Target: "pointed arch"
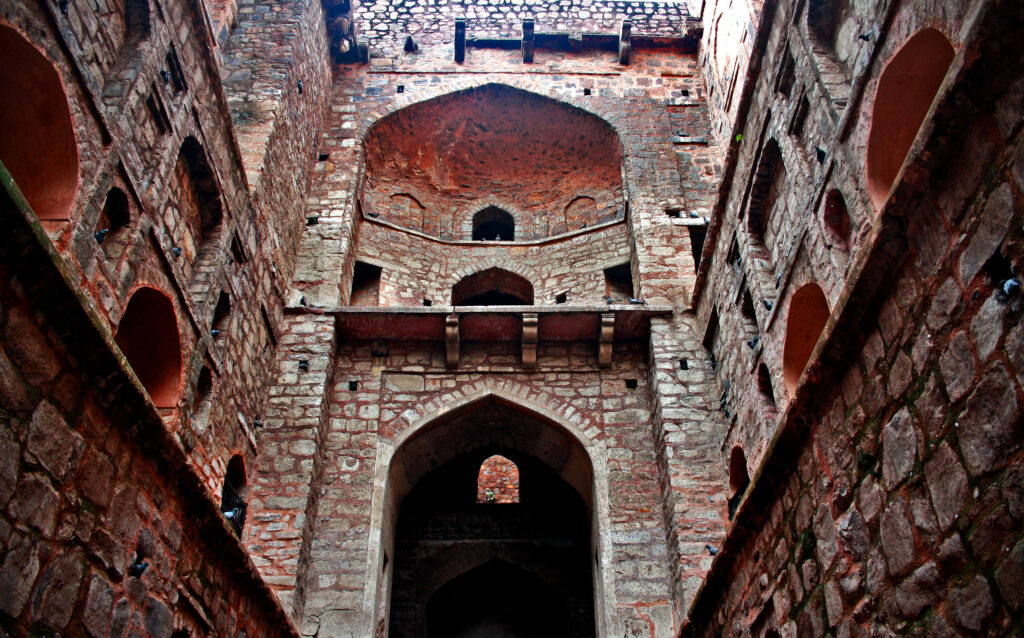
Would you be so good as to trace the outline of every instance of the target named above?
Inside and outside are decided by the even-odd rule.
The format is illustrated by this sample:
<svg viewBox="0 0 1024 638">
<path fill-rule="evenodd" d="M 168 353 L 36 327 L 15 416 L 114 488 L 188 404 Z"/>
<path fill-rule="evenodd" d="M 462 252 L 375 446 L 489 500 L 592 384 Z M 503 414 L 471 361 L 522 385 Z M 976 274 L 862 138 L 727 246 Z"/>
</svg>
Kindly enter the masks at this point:
<svg viewBox="0 0 1024 638">
<path fill-rule="evenodd" d="M 927 28 L 912 35 L 886 64 L 879 78 L 872 109 L 870 130 L 868 140 L 866 169 L 869 195 L 873 205 L 880 209 L 886 200 L 930 108 L 940 88 L 955 55 L 955 50 L 947 37 L 937 29 Z"/>
<path fill-rule="evenodd" d="M 500 268 L 494 267 L 466 276 L 452 287 L 452 306 L 524 305 L 532 305 L 534 301 L 534 289 L 532 284 L 524 277 Z"/>
<path fill-rule="evenodd" d="M 37 216 L 40 220 L 66 220 L 71 218 L 79 184 L 79 154 L 70 107 L 62 79 L 55 65 L 28 40 L 13 28 L 0 23 L 0 110 L 0 158 Z"/>
<path fill-rule="evenodd" d="M 792 395 L 828 320 L 830 313 L 828 302 L 821 288 L 813 283 L 808 283 L 799 289 L 792 297 L 787 315 L 785 341 L 783 356 L 783 373 L 786 389 Z"/>
<path fill-rule="evenodd" d="M 384 562 L 389 554 L 393 555 L 394 529 L 399 507 L 418 473 L 408 471 L 402 458 L 421 436 L 447 424 L 452 424 L 462 415 L 488 405 L 499 405 L 526 414 L 544 427 L 567 438 L 578 452 L 567 466 L 589 470 L 589 488 L 574 487 L 582 494 L 586 492 L 591 524 L 591 550 L 594 555 L 594 613 L 598 637 L 605 638 L 614 626 L 613 616 L 615 607 L 614 573 L 603 568 L 611 559 L 607 456 L 603 443 L 591 437 L 596 431 L 591 423 L 572 409 L 545 395 L 517 387 L 502 388 L 489 386 L 464 388 L 451 399 L 439 404 L 435 402 L 419 406 L 415 414 L 402 414 L 402 421 L 408 424 L 394 439 L 379 438 L 370 528 L 377 531 L 369 544 L 370 548 L 365 576 L 364 614 L 370 634 L 380 619 L 379 614 L 387 609 L 386 601 L 390 599 L 390 577 Z M 579 477 L 579 471 L 565 474 Z M 437 463 L 441 459 L 433 458 L 429 463 Z M 448 453 L 457 452 L 446 446 Z"/>
</svg>

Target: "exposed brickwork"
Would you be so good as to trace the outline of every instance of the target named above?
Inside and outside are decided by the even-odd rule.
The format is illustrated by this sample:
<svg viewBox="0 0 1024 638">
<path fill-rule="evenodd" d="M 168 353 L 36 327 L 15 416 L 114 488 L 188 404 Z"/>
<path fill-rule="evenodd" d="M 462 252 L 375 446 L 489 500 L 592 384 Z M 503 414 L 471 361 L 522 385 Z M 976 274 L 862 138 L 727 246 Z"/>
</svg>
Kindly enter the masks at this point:
<svg viewBox="0 0 1024 638">
<path fill-rule="evenodd" d="M 1017 3 L 847 0 L 752 2 L 320 0 L 192 0 L 26 3 L 0 0 L 0 114 L 15 123 L 0 134 L 0 158 L 10 170 L 0 204 L 0 633 L 80 635 L 414 636 L 467 633 L 598 637 L 1014 635 L 1023 630 L 1024 528 L 1021 499 L 1022 297 L 1024 182 L 1018 33 L 1024 18 Z M 227 482 L 241 499 L 219 509 Z"/>
</svg>

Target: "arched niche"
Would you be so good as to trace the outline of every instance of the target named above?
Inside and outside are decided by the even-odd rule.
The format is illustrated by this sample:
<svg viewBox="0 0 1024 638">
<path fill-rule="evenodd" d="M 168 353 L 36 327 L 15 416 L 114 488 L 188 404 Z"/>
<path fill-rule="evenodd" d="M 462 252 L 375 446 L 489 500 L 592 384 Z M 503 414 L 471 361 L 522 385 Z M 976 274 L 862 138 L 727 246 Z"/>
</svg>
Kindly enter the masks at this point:
<svg viewBox="0 0 1024 638">
<path fill-rule="evenodd" d="M 452 221 L 440 217 L 447 211 L 472 209 L 474 202 L 504 201 L 517 212 L 516 238 L 538 239 L 565 231 L 564 210 L 581 193 L 602 192 L 602 201 L 623 202 L 623 148 L 616 130 L 602 118 L 571 105 L 507 85 L 489 84 L 451 93 L 406 106 L 373 123 L 363 139 L 365 163 L 361 203 L 364 209 L 383 221 L 438 236 Z M 424 207 L 422 224 L 392 213 L 389 198 L 395 192 L 407 193 Z M 583 212 L 578 224 L 595 225 L 603 219 L 615 217 L 614 211 L 592 209 Z"/>
<path fill-rule="evenodd" d="M 596 635 L 595 622 L 600 565 L 594 565 L 592 540 L 598 536 L 595 512 L 595 477 L 588 452 L 573 435 L 536 413 L 494 397 L 474 401 L 427 424 L 397 447 L 387 471 L 385 505 L 382 523 L 382 551 L 393 558 L 384 568 L 381 596 L 389 603 L 383 612 L 389 619 L 390 635 L 417 638 L 433 628 L 443 632 L 485 627 L 514 629 L 512 618 L 530 616 L 536 590 L 548 591 L 550 600 L 565 599 L 568 612 L 543 611 L 546 617 L 565 620 L 550 633 L 528 634 L 577 637 Z M 516 464 L 520 477 L 520 502 L 497 507 L 477 500 L 480 466 L 497 453 Z M 497 615 L 452 606 L 470 590 L 499 592 L 508 603 Z"/>
<path fill-rule="evenodd" d="M 178 207 L 190 235 L 185 242 L 194 246 L 197 254 L 201 254 L 220 227 L 222 219 L 222 206 L 218 187 L 204 149 L 196 138 L 190 136 L 185 138 L 180 148 L 176 168 L 176 182 L 175 187 Z"/>
<path fill-rule="evenodd" d="M 811 283 L 803 286 L 794 294 L 788 310 L 783 358 L 783 375 L 786 388 L 791 395 L 796 388 L 799 379 L 828 320 L 830 313 L 828 302 L 822 290 L 815 284 Z"/>
<path fill-rule="evenodd" d="M 515 237 L 515 219 L 511 214 L 504 210 L 495 206 L 489 206 L 474 214 L 472 220 L 472 240 L 486 240 L 513 241 Z"/>
<path fill-rule="evenodd" d="M 756 246 L 770 251 L 774 238 L 771 226 L 771 221 L 776 207 L 783 194 L 787 173 L 778 144 L 775 139 L 769 139 L 762 150 L 749 200 L 747 215 L 747 228 Z"/>
<path fill-rule="evenodd" d="M 867 148 L 867 180 L 870 199 L 876 208 L 882 207 L 938 91 L 955 54 L 953 47 L 944 34 L 937 30 L 929 28 L 918 32 L 909 39 L 886 64 L 879 79 L 872 108 L 871 124 Z"/>
<path fill-rule="evenodd" d="M 740 446 L 734 446 L 731 451 L 729 465 L 729 491 L 730 497 L 728 503 L 729 517 L 732 518 L 748 487 L 750 482 L 745 455 Z"/>
<path fill-rule="evenodd" d="M 477 503 L 483 503 L 504 504 L 520 502 L 519 486 L 520 482 L 520 475 L 518 466 L 511 460 L 499 454 L 494 454 L 483 461 L 480 466 L 477 479 Z"/>
<path fill-rule="evenodd" d="M 838 249 L 845 252 L 849 250 L 852 232 L 852 224 L 845 199 L 839 189 L 832 189 L 827 194 L 824 200 L 821 216 L 822 225 L 829 242 Z"/>
<path fill-rule="evenodd" d="M 0 158 L 40 220 L 66 220 L 71 217 L 79 181 L 79 156 L 68 99 L 60 76 L 53 64 L 34 46 L 14 29 L 0 23 L 0 109 Z"/>
<path fill-rule="evenodd" d="M 241 455 L 236 454 L 230 459 L 226 469 L 224 481 L 222 486 L 221 503 L 221 511 L 227 520 L 237 536 L 241 536 L 244 525 L 247 508 L 247 478 L 244 460 Z"/>
<path fill-rule="evenodd" d="M 500 268 L 494 267 L 466 276 L 453 286 L 452 295 L 452 305 L 457 306 L 525 305 L 532 305 L 534 301 L 534 290 L 532 284 L 524 277 Z"/>
<path fill-rule="evenodd" d="M 115 340 L 129 363 L 157 407 L 164 408 L 174 408 L 177 402 L 181 377 L 181 351 L 177 320 L 173 303 L 163 292 L 153 288 L 143 287 L 135 291 L 127 304 L 116 332 Z"/>
</svg>

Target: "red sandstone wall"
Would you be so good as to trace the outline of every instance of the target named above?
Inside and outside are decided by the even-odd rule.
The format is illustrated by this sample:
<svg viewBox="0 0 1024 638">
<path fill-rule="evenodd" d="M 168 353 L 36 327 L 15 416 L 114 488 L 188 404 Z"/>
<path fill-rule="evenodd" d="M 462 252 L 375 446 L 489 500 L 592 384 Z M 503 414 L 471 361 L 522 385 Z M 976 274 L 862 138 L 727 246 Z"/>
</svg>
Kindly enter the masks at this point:
<svg viewBox="0 0 1024 638">
<path fill-rule="evenodd" d="M 1013 633 L 1019 624 L 1017 539 L 1022 535 L 1013 485 L 1020 459 L 1016 339 L 1020 302 L 1006 300 L 995 288 L 1020 269 L 1016 234 L 1021 182 L 1015 171 L 1019 116 L 996 68 L 967 56 L 953 62 L 952 96 L 938 106 L 882 215 L 868 200 L 864 167 L 877 80 L 886 60 L 919 28 L 939 26 L 960 50 L 981 46 L 994 56 L 1008 41 L 997 26 L 1011 18 L 984 11 L 976 24 L 960 6 L 936 20 L 921 3 L 902 3 L 886 16 L 885 29 L 856 44 L 872 60 L 867 75 L 853 82 L 847 108 L 821 51 L 812 50 L 792 4 L 781 3 L 752 97 L 755 107 L 744 131 L 731 191 L 722 199 L 722 225 L 705 287 L 699 293 L 700 326 L 709 326 L 717 309 L 716 375 L 730 427 L 722 449 L 724 465 L 733 446 L 743 448 L 754 484 L 711 569 L 710 582 L 693 605 L 693 635 L 780 632 L 784 635 L 949 634 L 962 632 Z M 782 371 L 792 295 L 809 281 L 821 286 L 833 311 L 820 352 L 826 362 L 809 370 L 804 390 L 786 391 Z M 760 155 L 771 138 L 777 139 L 791 185 L 776 210 L 778 232 L 767 265 L 760 261 L 745 227 Z M 822 223 L 825 193 L 840 188 L 849 208 L 853 240 L 844 247 Z M 796 59 L 796 77 L 789 97 L 776 89 L 785 54 Z M 778 408 L 773 411 L 757 384 L 759 364 L 768 366 Z M 754 300 L 754 321 L 743 318 L 741 284 L 744 280 Z M 997 276 L 987 261 L 999 250 L 1012 265 Z M 803 94 L 812 106 L 802 127 L 793 128 Z M 869 27 L 844 13 L 848 32 L 865 32 Z M 967 32 L 985 40 L 957 41 Z"/>
</svg>

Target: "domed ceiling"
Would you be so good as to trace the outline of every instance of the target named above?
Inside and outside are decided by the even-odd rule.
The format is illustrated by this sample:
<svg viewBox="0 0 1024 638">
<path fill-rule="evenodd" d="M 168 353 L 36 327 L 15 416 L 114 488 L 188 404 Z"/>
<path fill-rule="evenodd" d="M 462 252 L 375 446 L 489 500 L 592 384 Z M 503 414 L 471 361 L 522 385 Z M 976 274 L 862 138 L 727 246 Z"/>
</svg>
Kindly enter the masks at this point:
<svg viewBox="0 0 1024 638">
<path fill-rule="evenodd" d="M 473 214 L 490 205 L 508 211 L 515 219 L 517 240 L 545 238 L 622 217 L 624 210 L 621 173 L 622 153 L 618 136 L 608 123 L 586 112 L 534 94 L 501 85 L 490 85 L 443 96 L 402 109 L 375 124 L 364 139 L 366 169 L 362 200 L 363 209 L 380 219 L 444 239 L 471 240 Z"/>
</svg>

